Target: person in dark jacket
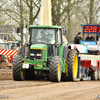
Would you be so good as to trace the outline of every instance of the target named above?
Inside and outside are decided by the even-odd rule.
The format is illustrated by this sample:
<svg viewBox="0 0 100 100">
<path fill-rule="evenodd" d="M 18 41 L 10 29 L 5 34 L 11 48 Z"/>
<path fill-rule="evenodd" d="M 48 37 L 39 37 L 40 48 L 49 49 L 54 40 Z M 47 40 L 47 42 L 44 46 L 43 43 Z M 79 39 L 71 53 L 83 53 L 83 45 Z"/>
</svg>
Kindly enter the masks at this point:
<svg viewBox="0 0 100 100">
<path fill-rule="evenodd" d="M 95 40 L 93 36 L 89 33 L 88 34 L 88 35 L 85 40 L 88 41 L 94 41 Z"/>
<path fill-rule="evenodd" d="M 74 40 L 74 44 L 79 44 L 80 42 L 80 40 L 82 40 L 81 36 L 81 32 L 77 32 L 79 33 L 75 36 Z"/>
</svg>

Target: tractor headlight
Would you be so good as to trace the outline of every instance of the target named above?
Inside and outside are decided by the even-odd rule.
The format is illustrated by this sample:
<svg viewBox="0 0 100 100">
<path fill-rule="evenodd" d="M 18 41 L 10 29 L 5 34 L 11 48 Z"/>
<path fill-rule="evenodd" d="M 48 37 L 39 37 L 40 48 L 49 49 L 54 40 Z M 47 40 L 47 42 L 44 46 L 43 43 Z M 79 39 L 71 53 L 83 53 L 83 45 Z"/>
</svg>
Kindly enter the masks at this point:
<svg viewBox="0 0 100 100">
<path fill-rule="evenodd" d="M 41 56 L 41 54 L 37 54 L 37 56 Z"/>
<path fill-rule="evenodd" d="M 38 54 L 30 53 L 30 56 L 41 56 L 41 54 Z"/>
<path fill-rule="evenodd" d="M 31 52 L 30 56 L 34 56 L 33 52 L 32 54 Z"/>
<path fill-rule="evenodd" d="M 43 54 L 43 50 L 39 49 L 31 49 L 30 52 L 30 60 L 34 60 L 34 58 L 37 59 L 44 59 L 45 55 L 44 57 L 45 53 L 45 51 Z"/>
</svg>

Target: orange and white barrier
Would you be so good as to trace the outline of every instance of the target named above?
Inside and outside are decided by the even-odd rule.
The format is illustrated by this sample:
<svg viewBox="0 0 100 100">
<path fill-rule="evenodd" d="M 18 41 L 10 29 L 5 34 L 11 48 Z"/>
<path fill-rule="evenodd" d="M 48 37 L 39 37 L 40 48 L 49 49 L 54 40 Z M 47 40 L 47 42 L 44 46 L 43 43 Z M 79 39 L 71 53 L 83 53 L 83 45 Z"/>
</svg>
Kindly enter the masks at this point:
<svg viewBox="0 0 100 100">
<path fill-rule="evenodd" d="M 1 61 L 1 55 L 7 55 L 8 57 L 8 62 L 11 63 L 9 62 L 13 61 L 13 56 L 17 54 L 17 50 L 0 50 L 0 63 Z"/>
</svg>

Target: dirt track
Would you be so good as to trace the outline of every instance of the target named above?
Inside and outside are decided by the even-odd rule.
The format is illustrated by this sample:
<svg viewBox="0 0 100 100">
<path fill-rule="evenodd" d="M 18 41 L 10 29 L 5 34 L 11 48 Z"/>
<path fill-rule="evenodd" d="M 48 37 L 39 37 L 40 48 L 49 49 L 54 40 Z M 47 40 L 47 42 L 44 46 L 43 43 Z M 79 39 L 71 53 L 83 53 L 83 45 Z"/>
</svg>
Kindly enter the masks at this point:
<svg viewBox="0 0 100 100">
<path fill-rule="evenodd" d="M 100 98 L 96 99 L 96 97 L 99 93 L 100 96 L 100 81 L 86 81 L 82 82 L 84 81 L 78 82 L 68 82 L 52 83 L 54 82 L 39 80 L 41 81 L 21 81 L 5 80 L 0 80 L 0 95 L 6 95 L 10 96 L 6 99 L 9 100 L 100 100 L 98 99 Z"/>
<path fill-rule="evenodd" d="M 0 69 L 0 80 L 2 80 L 13 79 L 12 74 L 12 70 L 10 69 Z"/>
<path fill-rule="evenodd" d="M 12 70 L 10 69 L 6 70 L 4 69 L 0 69 L 0 98 L 2 94 L 3 95 L 7 95 L 10 96 L 6 99 L 9 100 L 99 100 L 100 98 L 96 99 L 96 96 L 99 95 L 100 95 L 100 81 L 88 81 L 72 82 L 63 82 L 57 83 L 43 80 L 33 81 L 35 80 L 29 81 L 30 80 L 20 81 L 13 81 L 12 78 L 13 80 L 12 74 Z M 0 100 L 2 99 L 1 97 Z M 7 80 L 8 79 L 10 80 Z"/>
</svg>

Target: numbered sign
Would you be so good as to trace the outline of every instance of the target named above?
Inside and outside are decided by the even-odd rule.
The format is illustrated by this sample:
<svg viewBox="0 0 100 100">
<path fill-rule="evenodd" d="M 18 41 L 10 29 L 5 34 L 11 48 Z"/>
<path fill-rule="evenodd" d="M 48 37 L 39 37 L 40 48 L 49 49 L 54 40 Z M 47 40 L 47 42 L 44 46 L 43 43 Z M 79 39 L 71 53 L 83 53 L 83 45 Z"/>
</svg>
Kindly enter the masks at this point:
<svg viewBox="0 0 100 100">
<path fill-rule="evenodd" d="M 24 68 L 28 69 L 29 68 L 29 64 L 25 64 L 24 62 L 23 67 Z"/>
</svg>

